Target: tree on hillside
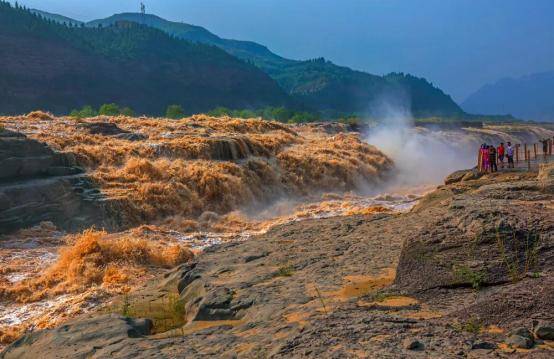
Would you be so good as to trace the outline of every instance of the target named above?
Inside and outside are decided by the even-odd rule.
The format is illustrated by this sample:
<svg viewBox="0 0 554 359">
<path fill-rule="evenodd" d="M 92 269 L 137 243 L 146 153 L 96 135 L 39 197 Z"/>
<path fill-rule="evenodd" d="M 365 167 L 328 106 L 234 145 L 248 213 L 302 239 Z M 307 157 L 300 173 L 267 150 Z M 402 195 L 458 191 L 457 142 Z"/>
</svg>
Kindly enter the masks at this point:
<svg viewBox="0 0 554 359">
<path fill-rule="evenodd" d="M 110 103 L 112 104 L 105 104 L 100 107 L 99 111 L 99 115 L 110 116 L 116 116 L 120 114 L 121 112 L 118 105 L 114 103 Z"/>
<path fill-rule="evenodd" d="M 132 117 L 135 115 L 134 111 L 129 107 L 125 107 L 120 110 L 121 115 Z"/>
<path fill-rule="evenodd" d="M 231 116 L 231 115 L 233 111 L 227 108 L 223 107 L 218 107 L 212 110 L 207 113 L 209 116 L 218 117 L 227 116 Z"/>
<path fill-rule="evenodd" d="M 184 111 L 181 105 L 171 105 L 167 107 L 166 113 L 166 117 L 169 118 L 174 119 L 178 119 L 184 117 Z"/>
<path fill-rule="evenodd" d="M 70 115 L 71 117 L 82 118 L 88 118 L 97 116 L 98 114 L 96 110 L 90 106 L 86 105 L 88 106 L 82 106 L 84 107 L 80 110 L 74 109 L 76 110 L 71 111 Z"/>
</svg>

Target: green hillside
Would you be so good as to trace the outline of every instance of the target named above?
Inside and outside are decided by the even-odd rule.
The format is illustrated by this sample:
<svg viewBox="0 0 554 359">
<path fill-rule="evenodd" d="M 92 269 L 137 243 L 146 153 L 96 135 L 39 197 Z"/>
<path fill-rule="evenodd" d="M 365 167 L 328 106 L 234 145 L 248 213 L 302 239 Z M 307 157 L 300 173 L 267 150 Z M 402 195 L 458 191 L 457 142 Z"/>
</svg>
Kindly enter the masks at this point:
<svg viewBox="0 0 554 359">
<path fill-rule="evenodd" d="M 280 86 L 300 103 L 310 108 L 325 111 L 371 113 L 375 105 L 381 101 L 396 101 L 403 100 L 401 105 L 411 109 L 414 115 L 419 117 L 432 116 L 461 116 L 465 113 L 450 97 L 424 79 L 402 74 L 392 74 L 385 76 L 378 76 L 336 65 L 323 59 L 300 61 L 286 59 L 273 53 L 266 47 L 253 42 L 223 39 L 201 27 L 187 24 L 168 21 L 151 14 L 124 13 L 88 23 L 87 26 L 96 27 L 100 24 L 106 26 L 122 20 L 132 21 L 157 28 L 179 38 L 195 42 L 214 45 L 237 57 L 256 65 L 278 82 Z"/>
<path fill-rule="evenodd" d="M 80 21 L 61 15 L 47 12 L 36 9 L 29 9 L 29 11 L 40 16 L 41 17 L 45 19 L 51 20 L 60 24 L 73 25 L 81 26 L 84 23 Z"/>
<path fill-rule="evenodd" d="M 205 111 L 221 106 L 236 108 L 254 108 L 271 105 L 289 105 L 289 97 L 271 78 L 257 68 L 226 53 L 216 47 L 193 43 L 172 37 L 160 30 L 130 22 L 123 22 L 99 28 L 60 25 L 57 20 L 45 20 L 43 15 L 38 15 L 24 9 L 11 7 L 7 2 L 0 2 L 0 56 L 2 63 L 0 70 L 0 113 L 8 114 L 25 112 L 39 108 L 59 113 L 68 113 L 71 109 L 87 105 L 98 106 L 103 103 L 114 102 L 131 107 L 139 113 L 162 114 L 169 104 L 178 104 L 184 107 L 187 113 Z"/>
</svg>

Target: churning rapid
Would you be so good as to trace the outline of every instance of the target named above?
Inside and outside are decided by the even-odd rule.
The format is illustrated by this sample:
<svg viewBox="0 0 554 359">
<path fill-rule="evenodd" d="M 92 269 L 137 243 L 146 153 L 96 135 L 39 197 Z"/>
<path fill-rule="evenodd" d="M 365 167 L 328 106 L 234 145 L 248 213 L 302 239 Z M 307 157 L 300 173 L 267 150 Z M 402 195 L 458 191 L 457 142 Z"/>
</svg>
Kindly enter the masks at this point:
<svg viewBox="0 0 554 359">
<path fill-rule="evenodd" d="M 0 177 L 0 197 L 8 206 L 0 207 L 0 259 L 5 264 L 0 272 L 0 342 L 9 343 L 25 329 L 54 326 L 65 318 L 100 306 L 115 294 L 127 292 L 161 271 L 187 261 L 204 247 L 228 240 L 242 240 L 276 225 L 304 219 L 403 210 L 409 209 L 424 190 L 437 183 L 451 170 L 471 166 L 478 143 L 520 136 L 542 136 L 542 129 L 527 127 L 525 131 L 513 126 L 440 130 L 411 127 L 404 119 L 387 122 L 390 126 L 374 128 L 364 135 L 348 131 L 347 126 L 339 124 L 288 125 L 255 119 L 214 118 L 202 115 L 176 120 L 159 118 L 99 117 L 80 120 L 35 112 L 25 116 L 0 118 L 0 153 L 10 164 Z"/>
<path fill-rule="evenodd" d="M 124 292 L 161 270 L 189 260 L 195 250 L 225 239 L 238 240 L 266 230 L 272 225 L 307 218 L 391 210 L 397 203 L 388 198 L 368 198 L 357 194 L 384 186 L 393 174 L 394 163 L 385 155 L 340 125 L 291 126 L 255 119 L 213 118 L 201 115 L 176 121 L 159 118 L 100 117 L 81 120 L 35 112 L 25 116 L 0 118 L 4 147 L 18 150 L 12 156 L 18 160 L 18 165 L 6 173 L 0 195 L 12 204 L 10 216 L 4 216 L 3 228 L 11 228 L 0 241 L 0 255 L 5 266 L 0 273 L 0 299 L 5 309 L 0 312 L 0 334 L 3 342 L 8 342 L 30 326 L 51 326 L 64 317 L 96 306 L 112 294 Z M 395 199 L 401 206 L 414 200 L 408 196 Z M 24 216 L 18 216 L 17 208 L 26 211 Z"/>
</svg>

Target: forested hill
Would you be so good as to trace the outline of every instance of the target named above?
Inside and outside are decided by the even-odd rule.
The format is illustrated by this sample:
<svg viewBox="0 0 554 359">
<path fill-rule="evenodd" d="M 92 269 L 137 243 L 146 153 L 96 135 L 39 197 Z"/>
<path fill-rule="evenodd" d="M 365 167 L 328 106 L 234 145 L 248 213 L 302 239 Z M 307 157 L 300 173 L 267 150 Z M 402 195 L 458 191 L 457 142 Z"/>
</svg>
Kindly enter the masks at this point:
<svg viewBox="0 0 554 359">
<path fill-rule="evenodd" d="M 459 116 L 464 114 L 460 107 L 447 95 L 424 79 L 404 74 L 393 74 L 385 76 L 377 76 L 336 65 L 323 59 L 300 61 L 286 59 L 271 52 L 267 47 L 253 42 L 223 39 L 201 27 L 187 24 L 168 21 L 154 15 L 133 13 L 122 13 L 104 19 L 92 21 L 86 25 L 92 27 L 111 25 L 122 20 L 132 21 L 154 27 L 181 39 L 218 46 L 235 56 L 253 63 L 277 81 L 284 90 L 296 98 L 298 102 L 303 103 L 314 109 L 344 112 L 370 112 L 383 101 L 403 102 L 403 106 L 411 108 L 414 115 L 418 117 L 436 115 Z"/>
<path fill-rule="evenodd" d="M 43 109 L 59 113 L 68 113 L 71 109 L 86 105 L 98 106 L 103 103 L 114 102 L 124 106 L 129 106 L 141 113 L 161 114 L 169 104 L 181 104 L 187 112 L 202 112 L 221 106 L 236 108 L 288 105 L 289 97 L 270 77 L 254 66 L 238 59 L 216 47 L 190 42 L 175 38 L 157 29 L 130 22 L 120 22 L 113 26 L 98 28 L 83 27 L 76 25 L 65 26 L 24 9 L 11 7 L 9 3 L 0 1 L 0 112 L 5 114 L 25 112 L 36 109 Z"/>
<path fill-rule="evenodd" d="M 84 25 L 84 23 L 80 21 L 61 15 L 35 9 L 29 9 L 29 11 L 49 20 L 52 20 L 60 24 L 70 25 L 74 25 L 79 26 Z"/>
</svg>

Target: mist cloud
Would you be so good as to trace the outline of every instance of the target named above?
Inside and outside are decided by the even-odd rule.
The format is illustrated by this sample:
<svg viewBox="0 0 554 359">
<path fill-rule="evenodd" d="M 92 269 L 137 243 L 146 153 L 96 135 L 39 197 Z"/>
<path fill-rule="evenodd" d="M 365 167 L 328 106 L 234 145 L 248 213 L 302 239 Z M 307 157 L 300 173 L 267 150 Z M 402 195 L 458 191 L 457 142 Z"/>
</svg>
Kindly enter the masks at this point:
<svg viewBox="0 0 554 359">
<path fill-rule="evenodd" d="M 406 101 L 402 102 L 395 97 L 394 101 L 383 99 L 377 104 L 373 106 L 372 112 L 378 114 L 382 124 L 368 132 L 365 136 L 365 140 L 379 149 L 395 161 L 397 171 L 393 185 L 409 185 L 439 184 L 449 174 L 456 170 L 473 167 L 475 160 L 473 150 L 461 137 L 459 142 L 449 136 L 445 136 L 444 131 L 435 131 L 414 127 L 414 121 Z"/>
</svg>

